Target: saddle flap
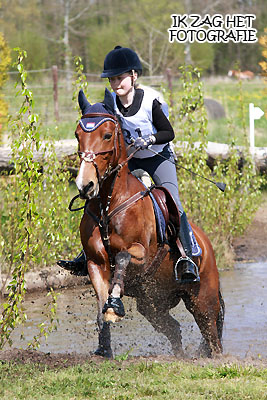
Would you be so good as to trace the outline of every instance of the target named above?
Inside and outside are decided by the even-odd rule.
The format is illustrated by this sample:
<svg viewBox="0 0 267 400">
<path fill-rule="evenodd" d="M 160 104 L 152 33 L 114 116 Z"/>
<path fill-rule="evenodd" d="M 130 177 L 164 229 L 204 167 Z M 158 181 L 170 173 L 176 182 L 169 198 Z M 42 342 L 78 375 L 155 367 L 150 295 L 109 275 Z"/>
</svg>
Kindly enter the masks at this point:
<svg viewBox="0 0 267 400">
<path fill-rule="evenodd" d="M 160 186 L 155 186 L 151 191 L 157 202 L 162 212 L 165 219 L 167 225 L 169 221 L 173 223 L 174 226 L 178 228 L 180 225 L 180 216 L 178 208 L 172 196 L 168 190 L 164 187 Z"/>
<path fill-rule="evenodd" d="M 165 220 L 166 224 L 167 225 L 169 221 L 169 213 L 166 202 L 166 197 L 165 192 L 155 187 L 151 190 L 151 192 L 155 199 L 162 213 Z"/>
</svg>

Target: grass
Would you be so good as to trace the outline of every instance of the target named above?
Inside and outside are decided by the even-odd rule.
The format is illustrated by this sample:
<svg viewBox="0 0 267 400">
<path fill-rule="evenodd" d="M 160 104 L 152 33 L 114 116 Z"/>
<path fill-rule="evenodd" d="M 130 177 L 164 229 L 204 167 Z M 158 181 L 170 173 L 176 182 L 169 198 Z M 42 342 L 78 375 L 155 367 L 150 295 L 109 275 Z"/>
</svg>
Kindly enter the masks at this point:
<svg viewBox="0 0 267 400">
<path fill-rule="evenodd" d="M 209 120 L 208 129 L 209 131 L 208 140 L 223 143 L 230 143 L 235 136 L 238 145 L 244 145 L 244 139 L 248 139 L 249 135 L 249 103 L 253 103 L 256 106 L 261 108 L 266 114 L 267 108 L 267 103 L 266 88 L 261 80 L 255 80 L 251 82 L 243 82 L 241 87 L 237 81 L 217 82 L 204 81 L 204 97 L 211 98 L 219 102 L 224 108 L 227 117 L 217 120 Z M 255 120 L 255 143 L 256 147 L 267 147 L 267 120 L 266 115 L 259 120 Z M 234 128 L 230 129 L 230 134 L 229 136 L 227 126 L 230 122 Z M 245 131 L 242 126 L 242 112 L 244 115 Z"/>
<path fill-rule="evenodd" d="M 267 110 L 267 103 L 266 88 L 260 79 L 242 83 L 242 92 L 240 92 L 240 86 L 238 82 L 229 79 L 225 80 L 218 79 L 203 79 L 204 97 L 213 99 L 219 102 L 224 108 L 227 117 L 216 120 L 209 120 L 208 129 L 209 131 L 208 140 L 223 143 L 230 143 L 235 136 L 237 145 L 244 145 L 244 136 L 249 137 L 249 103 L 253 103 L 265 111 Z M 55 122 L 54 111 L 54 105 L 52 85 L 52 80 L 39 83 L 36 80 L 28 83 L 28 87 L 32 89 L 35 102 L 35 112 L 40 115 L 40 124 L 42 136 L 52 137 L 56 140 L 74 138 L 74 132 L 78 113 L 75 109 L 76 103 L 72 101 L 72 92 L 68 92 L 63 81 L 59 81 L 59 122 Z M 5 100 L 9 106 L 9 113 L 13 115 L 19 110 L 21 102 L 21 98 L 16 96 L 17 89 L 14 88 L 14 83 L 10 80 L 5 87 L 4 92 Z M 265 115 L 259 120 L 255 120 L 255 145 L 259 147 L 267 147 L 267 120 Z M 104 94 L 104 89 L 107 82 L 89 82 L 90 103 L 102 101 Z M 179 100 L 182 95 L 181 89 L 179 81 L 174 81 L 174 89 L 177 93 L 175 107 L 179 106 Z M 160 82 L 152 82 L 151 85 L 155 84 L 158 89 Z M 230 121 L 232 127 L 228 127 Z M 243 125 L 245 121 L 245 132 Z M 243 110 L 241 108 L 240 104 L 242 104 Z"/>
<path fill-rule="evenodd" d="M 23 365 L 8 363 L 0 364 L 0 374 L 1 378 L 0 393 L 1 398 L 6 399 L 91 399 L 127 400 L 132 399 L 138 400 L 147 399 L 161 400 L 166 399 L 170 400 L 189 399 L 220 399 L 227 400 L 250 399 L 266 399 L 266 389 L 267 369 L 258 369 L 251 365 L 242 366 L 234 364 L 224 364 L 220 366 L 207 365 L 203 366 L 185 362 L 162 363 L 150 361 L 143 361 L 135 363 L 113 362 L 106 361 L 100 364 L 92 363 L 61 369 L 49 369 L 43 365 L 31 364 Z"/>
</svg>

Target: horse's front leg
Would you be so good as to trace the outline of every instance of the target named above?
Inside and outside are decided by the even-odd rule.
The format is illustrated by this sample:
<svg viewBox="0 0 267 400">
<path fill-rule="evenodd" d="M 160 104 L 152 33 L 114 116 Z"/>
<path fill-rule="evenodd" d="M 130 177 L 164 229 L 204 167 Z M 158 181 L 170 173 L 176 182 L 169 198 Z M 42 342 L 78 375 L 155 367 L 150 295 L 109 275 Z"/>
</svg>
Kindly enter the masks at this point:
<svg viewBox="0 0 267 400">
<path fill-rule="evenodd" d="M 99 332 L 99 345 L 94 354 L 109 358 L 112 358 L 111 340 L 110 331 L 110 327 L 109 323 L 105 322 L 103 318 L 103 312 L 102 314 L 103 307 L 108 297 L 109 282 L 110 276 L 110 272 L 102 269 L 97 265 L 89 260 L 88 263 L 88 269 L 89 275 L 97 297 L 97 302 L 98 310 L 97 321 Z"/>
<path fill-rule="evenodd" d="M 121 251 L 116 255 L 115 260 L 115 269 L 114 276 L 109 289 L 109 296 L 103 308 L 104 318 L 105 322 L 118 322 L 124 317 L 125 313 L 123 304 L 121 298 L 124 293 L 124 280 L 126 272 L 127 267 L 131 259 L 131 255 L 126 251 Z"/>
</svg>

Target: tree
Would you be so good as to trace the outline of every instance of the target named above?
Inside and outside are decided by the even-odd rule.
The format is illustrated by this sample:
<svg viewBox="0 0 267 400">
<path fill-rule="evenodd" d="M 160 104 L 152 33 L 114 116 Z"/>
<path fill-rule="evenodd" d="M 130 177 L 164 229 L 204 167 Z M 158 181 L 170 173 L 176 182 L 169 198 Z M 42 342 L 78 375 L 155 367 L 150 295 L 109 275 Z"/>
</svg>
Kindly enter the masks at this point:
<svg viewBox="0 0 267 400">
<path fill-rule="evenodd" d="M 25 66 L 28 70 L 35 69 L 45 68 L 48 55 L 48 47 L 46 41 L 41 37 L 42 32 L 41 9 L 40 9 L 38 0 L 19 1 L 15 0 L 2 0 L 2 10 L 0 7 L 0 25 L 10 48 L 14 48 L 20 47 L 26 50 L 28 55 Z"/>
<path fill-rule="evenodd" d="M 62 46 L 64 62 L 64 66 L 66 73 L 67 90 L 71 89 L 72 65 L 71 61 L 72 55 L 72 42 L 69 35 L 73 34 L 84 38 L 84 32 L 87 31 L 84 21 L 87 16 L 87 12 L 92 8 L 93 1 L 77 0 L 61 0 L 57 2 L 56 7 L 57 11 L 55 16 L 55 7 L 52 1 L 48 0 L 43 2 L 49 7 L 43 7 L 43 13 L 47 19 L 51 21 L 48 25 L 53 26 L 52 35 L 46 32 L 45 35 L 46 39 Z M 75 29 L 75 22 L 79 20 L 79 27 L 84 27 L 81 29 Z"/>
</svg>

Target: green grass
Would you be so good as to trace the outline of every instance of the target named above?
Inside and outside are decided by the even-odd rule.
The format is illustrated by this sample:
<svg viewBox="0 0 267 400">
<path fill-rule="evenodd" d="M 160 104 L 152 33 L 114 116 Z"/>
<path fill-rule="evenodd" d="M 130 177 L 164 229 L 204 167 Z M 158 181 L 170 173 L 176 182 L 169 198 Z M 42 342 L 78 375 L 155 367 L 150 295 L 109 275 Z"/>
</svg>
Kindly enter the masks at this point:
<svg viewBox="0 0 267 400">
<path fill-rule="evenodd" d="M 240 86 L 238 82 L 233 80 L 223 80 L 215 79 L 204 79 L 203 83 L 204 97 L 213 99 L 221 103 L 225 110 L 226 117 L 218 120 L 209 120 L 208 128 L 209 134 L 207 140 L 222 143 L 230 143 L 234 137 L 238 145 L 244 145 L 244 136 L 249 137 L 249 103 L 253 103 L 266 112 L 267 106 L 266 85 L 264 90 L 264 82 L 256 79 L 250 82 L 246 82 L 242 83 L 242 98 L 240 104 Z M 32 89 L 35 102 L 35 110 L 40 116 L 41 133 L 43 137 L 47 136 L 56 139 L 65 139 L 74 138 L 74 132 L 78 115 L 77 106 L 72 100 L 72 92 L 67 91 L 63 81 L 59 83 L 58 95 L 59 99 L 59 114 L 60 118 L 57 124 L 55 120 L 52 81 L 48 81 L 41 83 L 34 81 L 27 84 Z M 9 103 L 9 113 L 13 115 L 18 112 L 21 102 L 21 97 L 16 97 L 17 89 L 14 88 L 14 82 L 9 80 L 4 90 L 5 101 Z M 267 120 L 265 115 L 259 120 L 255 120 L 255 145 L 259 147 L 267 147 Z M 104 89 L 107 82 L 99 82 L 89 83 L 90 102 L 94 103 L 102 100 L 104 96 Z M 180 81 L 175 81 L 174 86 L 176 103 L 175 107 L 179 108 L 180 99 L 182 95 Z M 242 104 L 244 114 L 245 130 L 242 127 L 242 120 L 240 108 Z M 156 85 L 158 90 L 161 82 L 152 82 L 151 85 Z M 228 128 L 229 121 L 231 121 L 231 128 Z M 167 100 L 168 96 L 166 93 L 165 97 Z M 144 81 L 144 84 L 150 84 Z"/>
<path fill-rule="evenodd" d="M 0 395 L 2 399 L 91 399 L 127 400 L 132 399 L 137 400 L 148 399 L 161 400 L 166 399 L 170 400 L 189 399 L 219 399 L 227 400 L 250 399 L 266 399 L 266 389 L 267 369 L 258 369 L 250 365 L 242 366 L 234 364 L 215 366 L 211 365 L 202 366 L 184 362 L 161 363 L 150 361 L 143 361 L 135 363 L 113 362 L 106 361 L 100 364 L 91 363 L 73 367 L 51 370 L 42 365 L 32 364 L 22 365 L 7 363 L 0 364 L 0 374 L 1 378 Z"/>
<path fill-rule="evenodd" d="M 78 117 L 78 104 L 72 100 L 73 92 L 73 87 L 69 93 L 63 81 L 59 82 L 58 89 L 59 121 L 57 122 L 55 118 L 52 80 L 48 81 L 28 81 L 27 84 L 33 93 L 34 103 L 34 112 L 39 115 L 41 137 L 51 137 L 56 140 L 63 139 L 74 139 L 74 133 L 76 126 L 76 121 Z M 3 91 L 4 99 L 8 104 L 8 113 L 13 116 L 19 112 L 23 98 L 20 96 L 15 96 L 19 89 L 14 87 L 15 81 L 8 80 Z M 102 101 L 104 96 L 104 83 L 98 82 L 100 83 L 91 83 L 89 92 L 90 94 L 89 100 L 91 103 Z"/>
<path fill-rule="evenodd" d="M 209 120 L 208 129 L 209 131 L 208 140 L 223 143 L 230 143 L 233 138 L 237 139 L 236 143 L 239 145 L 244 145 L 244 135 L 248 140 L 249 136 L 249 103 L 253 103 L 256 106 L 261 108 L 266 113 L 267 110 L 267 103 L 266 86 L 261 80 L 255 80 L 251 82 L 243 82 L 240 91 L 240 84 L 236 81 L 222 82 L 218 81 L 213 83 L 208 81 L 204 81 L 204 97 L 211 98 L 219 102 L 224 108 L 227 117 L 217 120 Z M 260 120 L 255 120 L 255 145 L 258 147 L 267 147 L 267 120 L 267 119 L 265 114 Z M 241 103 L 242 105 L 244 114 L 245 130 L 242 127 L 242 116 Z M 227 127 L 229 121 L 231 121 L 232 128 L 228 130 Z"/>
</svg>

